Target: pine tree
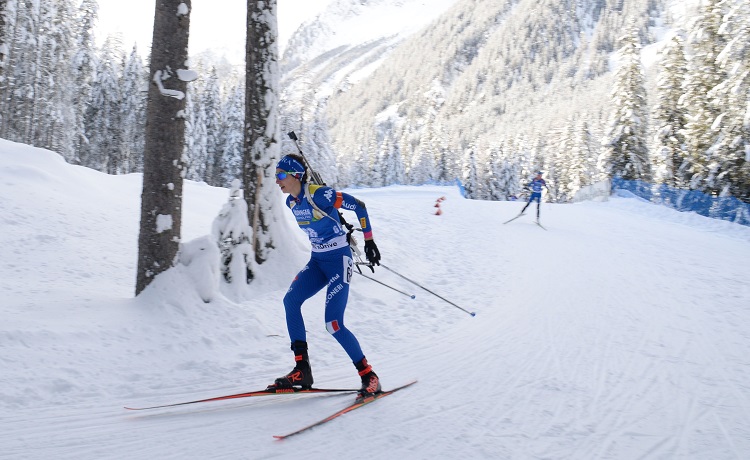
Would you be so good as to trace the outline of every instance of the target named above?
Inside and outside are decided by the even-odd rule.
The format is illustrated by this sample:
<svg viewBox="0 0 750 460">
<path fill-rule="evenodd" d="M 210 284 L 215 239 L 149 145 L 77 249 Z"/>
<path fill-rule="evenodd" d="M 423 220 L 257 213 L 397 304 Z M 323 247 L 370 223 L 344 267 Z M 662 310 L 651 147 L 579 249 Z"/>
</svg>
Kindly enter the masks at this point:
<svg viewBox="0 0 750 460">
<path fill-rule="evenodd" d="M 44 26 L 41 32 L 45 36 L 38 51 L 41 55 L 41 77 L 38 87 L 42 97 L 39 109 L 40 116 L 36 118 L 34 139 L 36 145 L 58 152 L 65 158 L 70 158 L 74 155 L 72 142 L 73 134 L 74 112 L 72 108 L 72 78 L 71 57 L 74 52 L 74 9 L 69 0 L 59 0 L 55 2 L 42 2 L 41 9 Z"/>
<path fill-rule="evenodd" d="M 201 103 L 203 92 L 203 85 L 196 82 L 197 84 L 191 85 L 186 94 L 185 111 L 185 150 L 184 154 L 185 168 L 185 178 L 194 181 L 204 181 L 205 171 L 207 163 L 207 157 L 206 146 L 207 142 L 206 117 L 205 107 Z"/>
<path fill-rule="evenodd" d="M 238 288 L 247 283 L 253 271 L 253 249 L 251 243 L 253 233 L 248 220 L 247 209 L 247 203 L 242 199 L 239 179 L 233 179 L 230 188 L 230 196 L 228 201 L 214 220 L 212 227 L 212 234 L 221 251 L 222 259 L 221 270 L 225 282 Z"/>
<path fill-rule="evenodd" d="M 146 92 L 148 75 L 145 70 L 135 44 L 125 64 L 122 79 L 122 101 L 120 109 L 120 118 L 122 122 L 122 131 L 121 156 L 123 160 L 122 173 L 142 172 L 145 136 L 146 102 Z"/>
<path fill-rule="evenodd" d="M 100 52 L 96 70 L 96 78 L 92 81 L 91 92 L 84 120 L 85 133 L 88 140 L 88 147 L 81 154 L 81 165 L 111 174 L 122 174 L 126 161 L 123 157 L 123 143 L 122 104 L 121 82 L 123 70 L 123 58 L 121 54 L 121 43 L 117 37 L 109 36 L 105 41 Z"/>
<path fill-rule="evenodd" d="M 221 170 L 217 157 L 221 158 L 221 154 L 223 150 L 223 139 L 221 134 L 224 121 L 222 116 L 220 87 L 216 67 L 212 66 L 208 72 L 208 76 L 202 93 L 201 104 L 203 106 L 205 114 L 205 124 L 206 142 L 205 144 L 206 156 L 204 168 L 205 172 L 202 179 L 211 185 L 217 186 L 221 184 L 220 174 Z"/>
<path fill-rule="evenodd" d="M 665 47 L 657 83 L 657 99 L 652 118 L 655 130 L 653 159 L 656 170 L 655 179 L 659 182 L 667 184 L 673 187 L 682 188 L 686 187 L 684 169 L 687 165 L 684 131 L 687 123 L 687 117 L 686 108 L 680 100 L 685 92 L 684 84 L 687 67 L 683 41 L 679 35 L 675 35 Z"/>
<path fill-rule="evenodd" d="M 135 293 L 139 294 L 150 284 L 154 277 L 172 266 L 178 253 L 181 231 L 183 180 L 184 166 L 182 156 L 184 145 L 184 118 L 179 115 L 184 113 L 187 81 L 195 77 L 183 67 L 187 61 L 191 0 L 161 0 L 156 3 L 151 58 L 149 67 L 151 75 L 148 98 L 140 231 L 139 236 L 139 254 Z"/>
<path fill-rule="evenodd" d="M 4 103 L 6 91 L 8 83 L 7 73 L 8 55 L 10 49 L 9 42 L 12 35 L 16 5 L 16 0 L 0 0 L 0 136 L 4 136 L 5 116 Z"/>
<path fill-rule="evenodd" d="M 0 0 L 0 90 L 2 87 L 2 83 L 4 80 L 5 67 L 8 49 L 6 34 L 8 29 L 8 22 L 6 18 L 8 15 L 8 0 Z M 2 120 L 0 117 L 0 123 L 1 125 Z"/>
<path fill-rule="evenodd" d="M 640 58 L 640 46 L 637 28 L 631 26 L 628 32 L 621 39 L 622 46 L 619 51 L 620 65 L 616 72 L 614 86 L 611 93 L 613 109 L 609 130 L 604 141 L 604 151 L 600 160 L 604 169 L 610 177 L 618 176 L 628 180 L 650 180 L 650 172 L 648 152 L 646 139 L 647 133 L 647 105 L 643 70 Z"/>
<path fill-rule="evenodd" d="M 228 91 L 228 97 L 224 105 L 222 118 L 224 122 L 222 128 L 223 147 L 220 155 L 216 156 L 213 171 L 219 182 L 211 185 L 227 187 L 235 179 L 242 177 L 243 136 L 244 130 L 244 119 L 245 115 L 244 104 L 245 94 L 244 85 L 238 83 Z"/>
<path fill-rule="evenodd" d="M 98 15 L 98 3 L 94 0 L 83 0 L 78 11 L 75 53 L 72 59 L 73 73 L 72 79 L 76 89 L 73 93 L 72 107 L 74 112 L 74 120 L 71 129 L 73 137 L 73 156 L 67 160 L 75 164 L 83 164 L 82 156 L 86 156 L 88 152 L 88 140 L 85 129 L 85 118 L 88 103 L 91 97 L 91 90 L 96 68 L 98 64 L 98 58 L 95 51 L 94 30 Z"/>
<path fill-rule="evenodd" d="M 36 45 L 39 17 L 39 5 L 21 1 L 9 2 L 6 6 L 6 19 L 8 23 L 6 57 L 2 103 L 3 124 L 0 133 L 3 138 L 31 144 L 31 134 L 29 130 L 33 120 L 34 87 L 38 66 L 38 54 Z"/>
<path fill-rule="evenodd" d="M 719 66 L 717 58 L 726 45 L 726 41 L 719 31 L 724 13 L 719 0 L 706 0 L 702 5 L 700 13 L 689 30 L 689 43 L 693 52 L 688 64 L 688 70 L 685 89 L 684 102 L 689 111 L 685 132 L 686 144 L 689 165 L 684 170 L 682 181 L 688 184 L 693 189 L 715 192 L 707 181 L 711 170 L 716 166 L 709 150 L 716 140 L 718 133 L 714 125 L 721 112 L 718 102 L 709 96 L 712 90 L 725 79 L 725 73 Z"/>
<path fill-rule="evenodd" d="M 462 180 L 463 186 L 466 192 L 466 197 L 473 199 L 482 199 L 482 189 L 478 169 L 478 161 L 476 147 L 473 142 L 466 150 L 463 159 L 462 169 L 463 173 Z"/>
<path fill-rule="evenodd" d="M 597 151 L 595 145 L 594 136 L 588 120 L 580 120 L 574 130 L 574 137 L 571 155 L 572 160 L 576 165 L 574 169 L 573 174 L 577 176 L 574 180 L 578 185 L 576 192 L 579 188 L 591 185 L 597 181 L 598 172 L 596 168 Z"/>
<path fill-rule="evenodd" d="M 728 44 L 717 57 L 717 62 L 725 73 L 727 77 L 714 88 L 710 96 L 714 98 L 722 111 L 714 126 L 718 133 L 716 141 L 709 150 L 716 166 L 710 169 L 707 182 L 714 192 L 723 196 L 730 195 L 750 203 L 750 3 L 743 0 L 725 0 L 719 4 L 730 11 L 725 15 L 719 33 Z"/>
</svg>

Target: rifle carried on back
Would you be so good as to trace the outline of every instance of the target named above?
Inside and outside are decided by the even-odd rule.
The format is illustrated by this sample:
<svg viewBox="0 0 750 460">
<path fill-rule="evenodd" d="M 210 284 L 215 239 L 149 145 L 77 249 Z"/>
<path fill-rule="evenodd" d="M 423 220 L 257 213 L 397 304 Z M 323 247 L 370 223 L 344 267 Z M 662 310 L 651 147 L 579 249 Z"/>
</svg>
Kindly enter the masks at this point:
<svg viewBox="0 0 750 460">
<path fill-rule="evenodd" d="M 326 184 L 318 173 L 314 171 L 299 145 L 297 135 L 291 130 L 287 135 L 294 143 L 303 160 L 305 168 L 307 170 L 310 182 L 315 185 L 326 186 Z M 353 235 L 353 231 L 362 229 L 357 229 L 346 221 L 341 211 L 338 211 L 339 223 L 347 229 L 347 240 L 356 259 L 361 262 L 362 253 L 358 247 L 357 242 Z M 313 207 L 319 212 L 325 215 L 328 215 L 316 207 L 311 197 L 308 197 L 308 200 Z M 361 272 L 359 265 L 357 263 L 357 269 Z M 374 273 L 374 268 L 370 266 L 371 269 Z"/>
</svg>

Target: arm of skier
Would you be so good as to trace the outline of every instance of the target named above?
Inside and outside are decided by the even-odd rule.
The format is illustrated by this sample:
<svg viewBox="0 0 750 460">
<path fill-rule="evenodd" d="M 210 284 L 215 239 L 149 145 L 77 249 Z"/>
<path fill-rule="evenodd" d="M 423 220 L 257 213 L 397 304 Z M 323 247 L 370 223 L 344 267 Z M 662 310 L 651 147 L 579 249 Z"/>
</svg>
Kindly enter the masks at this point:
<svg viewBox="0 0 750 460">
<path fill-rule="evenodd" d="M 355 212 L 364 235 L 365 241 L 365 255 L 368 262 L 372 265 L 380 265 L 379 261 L 381 257 L 377 246 L 374 241 L 369 217 L 365 203 L 351 195 L 340 192 L 336 192 L 337 196 L 335 203 L 335 207 L 342 208 Z"/>
</svg>

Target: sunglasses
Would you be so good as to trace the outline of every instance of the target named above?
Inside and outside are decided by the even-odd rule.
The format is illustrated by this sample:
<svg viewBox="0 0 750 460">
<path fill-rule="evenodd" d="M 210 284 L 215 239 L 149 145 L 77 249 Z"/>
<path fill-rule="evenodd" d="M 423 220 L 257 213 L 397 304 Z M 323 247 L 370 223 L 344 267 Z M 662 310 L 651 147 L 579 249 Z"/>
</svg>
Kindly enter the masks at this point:
<svg viewBox="0 0 750 460">
<path fill-rule="evenodd" d="M 299 174 L 303 174 L 303 172 L 293 171 L 284 171 L 276 173 L 276 178 L 279 180 L 284 180 L 287 176 L 292 175 Z"/>
</svg>

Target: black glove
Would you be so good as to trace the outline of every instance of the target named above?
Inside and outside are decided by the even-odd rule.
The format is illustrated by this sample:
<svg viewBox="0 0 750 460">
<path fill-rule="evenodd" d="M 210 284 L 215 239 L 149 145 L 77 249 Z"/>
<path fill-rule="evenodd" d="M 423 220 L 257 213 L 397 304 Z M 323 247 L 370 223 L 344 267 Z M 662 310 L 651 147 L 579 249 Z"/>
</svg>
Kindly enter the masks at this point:
<svg viewBox="0 0 750 460">
<path fill-rule="evenodd" d="M 381 257 L 377 246 L 373 240 L 365 240 L 365 255 L 368 262 L 372 265 L 380 265 L 379 261 Z"/>
</svg>

